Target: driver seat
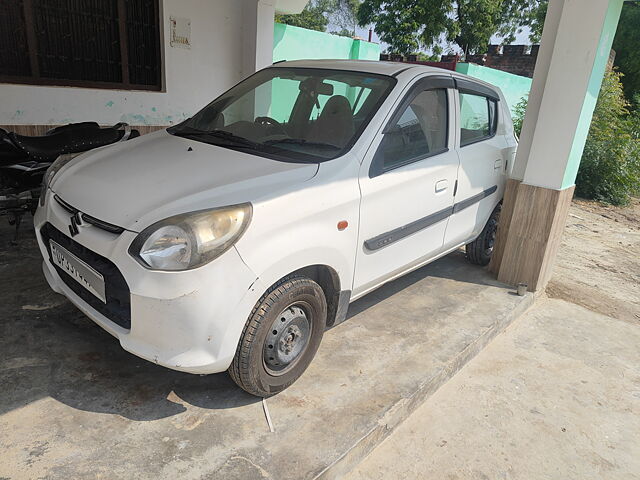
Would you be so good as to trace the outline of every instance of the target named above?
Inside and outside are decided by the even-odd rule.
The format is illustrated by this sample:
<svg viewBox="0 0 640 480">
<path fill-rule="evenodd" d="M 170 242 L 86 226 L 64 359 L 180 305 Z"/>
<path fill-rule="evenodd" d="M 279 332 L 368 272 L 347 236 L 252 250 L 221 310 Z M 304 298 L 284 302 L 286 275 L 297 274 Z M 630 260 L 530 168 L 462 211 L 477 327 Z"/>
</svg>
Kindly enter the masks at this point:
<svg viewBox="0 0 640 480">
<path fill-rule="evenodd" d="M 345 96 L 339 95 L 333 95 L 326 103 L 321 113 L 312 126 L 307 138 L 307 141 L 331 144 L 343 149 L 353 136 L 355 132 L 352 109 L 348 100 Z"/>
</svg>

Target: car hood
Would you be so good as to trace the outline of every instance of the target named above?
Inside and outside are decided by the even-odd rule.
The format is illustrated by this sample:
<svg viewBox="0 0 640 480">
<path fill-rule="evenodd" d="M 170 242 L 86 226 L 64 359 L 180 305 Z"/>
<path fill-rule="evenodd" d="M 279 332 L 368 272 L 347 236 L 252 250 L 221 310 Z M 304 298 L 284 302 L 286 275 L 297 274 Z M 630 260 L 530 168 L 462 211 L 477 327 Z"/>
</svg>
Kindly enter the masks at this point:
<svg viewBox="0 0 640 480">
<path fill-rule="evenodd" d="M 171 135 L 164 130 L 129 141 L 100 148 L 81 155 L 62 168 L 52 181 L 51 188 L 66 203 L 100 220 L 137 232 L 155 222 L 180 213 L 252 201 L 265 195 L 272 194 L 279 188 L 306 181 L 316 174 L 319 165 L 283 162 Z"/>
</svg>

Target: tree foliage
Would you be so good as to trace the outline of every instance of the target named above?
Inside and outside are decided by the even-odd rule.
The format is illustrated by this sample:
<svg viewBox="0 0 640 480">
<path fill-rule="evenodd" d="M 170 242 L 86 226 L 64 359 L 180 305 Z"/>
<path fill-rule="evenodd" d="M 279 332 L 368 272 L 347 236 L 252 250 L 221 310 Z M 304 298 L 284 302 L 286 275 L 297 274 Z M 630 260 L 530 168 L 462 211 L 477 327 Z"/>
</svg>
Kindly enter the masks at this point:
<svg viewBox="0 0 640 480">
<path fill-rule="evenodd" d="M 276 15 L 275 20 L 276 22 L 313 30 L 322 31 L 326 31 L 329 25 L 336 27 L 335 34 L 346 36 L 354 36 L 357 23 L 356 14 L 359 4 L 359 0 L 311 0 L 300 14 L 286 15 Z"/>
<path fill-rule="evenodd" d="M 528 103 L 528 94 L 522 97 L 520 101 L 515 105 L 512 114 L 512 118 L 513 122 L 514 130 L 517 136 L 520 137 L 527 105 Z"/>
<path fill-rule="evenodd" d="M 275 22 L 313 30 L 325 32 L 329 21 L 326 13 L 332 8 L 334 0 L 311 0 L 300 14 L 275 15 Z"/>
<path fill-rule="evenodd" d="M 528 14 L 528 25 L 530 30 L 529 39 L 533 45 L 540 42 L 548 6 L 548 0 L 541 0 L 537 5 L 532 8 Z"/>
<path fill-rule="evenodd" d="M 629 113 L 629 106 L 623 94 L 621 74 L 615 71 L 608 71 L 604 78 L 594 113 L 576 182 L 576 193 L 581 196 L 617 205 L 629 203 L 629 196 L 640 193 L 640 113 Z"/>
<path fill-rule="evenodd" d="M 621 17 L 613 44 L 613 48 L 616 52 L 615 64 L 624 75 L 622 82 L 627 98 L 633 98 L 636 94 L 640 94 L 640 3 L 634 2 L 626 2 L 623 6 Z"/>
<path fill-rule="evenodd" d="M 356 35 L 357 19 L 357 12 L 360 4 L 360 0 L 335 0 L 328 13 L 329 23 L 337 29 L 331 32 L 332 33 L 339 35 L 351 37 Z"/>
<path fill-rule="evenodd" d="M 444 40 L 458 45 L 465 54 L 485 51 L 493 34 L 504 38 L 506 43 L 511 42 L 523 26 L 534 25 L 535 21 L 541 14 L 541 8 L 546 8 L 546 0 L 364 0 L 358 10 L 358 20 L 361 25 L 374 24 L 376 31 L 382 40 L 390 45 L 392 52 L 407 54 L 422 47 L 431 48 Z"/>
<path fill-rule="evenodd" d="M 579 196 L 617 205 L 628 204 L 629 196 L 640 194 L 640 108 L 630 112 L 628 103 L 623 94 L 621 80 L 622 74 L 615 71 L 607 71 L 599 94 L 582 157 L 576 181 L 576 192 Z M 528 98 L 524 96 L 514 109 L 513 116 L 514 130 L 520 135 Z M 640 107 L 640 94 L 634 101 Z"/>
</svg>

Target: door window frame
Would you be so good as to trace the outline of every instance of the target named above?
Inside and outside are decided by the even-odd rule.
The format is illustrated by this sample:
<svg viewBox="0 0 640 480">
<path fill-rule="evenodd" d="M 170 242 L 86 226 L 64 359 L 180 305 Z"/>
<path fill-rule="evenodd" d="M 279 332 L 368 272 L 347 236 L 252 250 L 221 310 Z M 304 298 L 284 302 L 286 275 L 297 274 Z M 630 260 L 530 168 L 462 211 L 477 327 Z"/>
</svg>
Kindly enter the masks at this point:
<svg viewBox="0 0 640 480">
<path fill-rule="evenodd" d="M 407 92 L 382 130 L 382 136 L 378 143 L 369 168 L 369 178 L 374 178 L 388 172 L 426 159 L 449 151 L 450 141 L 449 135 L 450 131 L 451 112 L 449 103 L 449 89 L 455 89 L 455 82 L 453 77 L 444 75 L 431 75 L 420 79 L 411 86 L 409 92 Z M 397 123 L 406 110 L 417 96 L 426 91 L 443 89 L 445 93 L 447 111 L 446 128 L 445 134 L 446 142 L 445 147 L 409 159 L 391 166 L 385 167 L 384 162 L 384 156 L 381 148 L 384 138 Z"/>
<path fill-rule="evenodd" d="M 497 132 L 499 109 L 499 105 L 500 97 L 494 90 L 486 86 L 464 79 L 455 78 L 456 89 L 458 90 L 458 97 L 462 94 L 474 95 L 484 97 L 487 103 L 487 109 L 489 124 L 489 135 L 482 136 L 462 144 L 461 131 L 462 127 L 461 120 L 461 114 L 462 102 L 458 100 L 460 106 L 458 114 L 458 129 L 459 147 L 461 148 L 494 138 Z M 490 105 L 493 104 L 493 115 Z"/>
</svg>

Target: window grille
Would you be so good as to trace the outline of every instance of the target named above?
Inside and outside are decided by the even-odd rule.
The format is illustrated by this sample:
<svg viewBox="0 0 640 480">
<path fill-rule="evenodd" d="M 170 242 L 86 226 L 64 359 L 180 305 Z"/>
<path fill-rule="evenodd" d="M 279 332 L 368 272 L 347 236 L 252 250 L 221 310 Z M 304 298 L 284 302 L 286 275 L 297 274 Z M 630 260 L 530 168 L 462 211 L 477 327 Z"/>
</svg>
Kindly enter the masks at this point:
<svg viewBox="0 0 640 480">
<path fill-rule="evenodd" d="M 158 0 L 0 0 L 0 82 L 48 85 L 64 85 L 96 88 L 161 90 L 159 11 Z"/>
</svg>

